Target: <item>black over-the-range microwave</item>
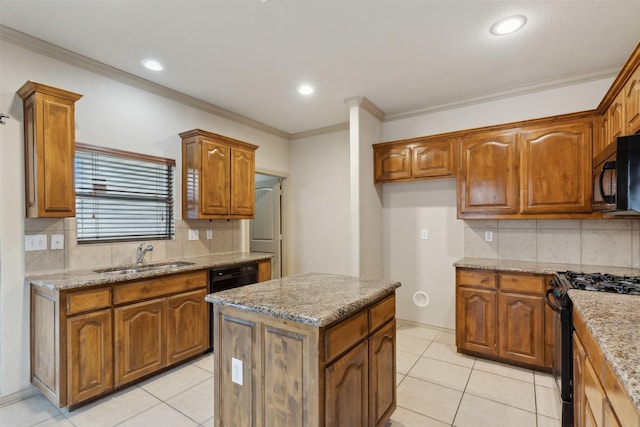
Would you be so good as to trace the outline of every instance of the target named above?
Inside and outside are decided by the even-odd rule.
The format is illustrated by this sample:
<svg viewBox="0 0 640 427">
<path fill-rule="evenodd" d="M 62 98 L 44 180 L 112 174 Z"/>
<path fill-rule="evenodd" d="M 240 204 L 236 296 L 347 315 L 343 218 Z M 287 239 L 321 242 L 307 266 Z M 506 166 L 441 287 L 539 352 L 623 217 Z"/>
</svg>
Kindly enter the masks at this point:
<svg viewBox="0 0 640 427">
<path fill-rule="evenodd" d="M 616 138 L 616 142 L 609 145 L 594 161 L 593 178 L 593 196 L 592 207 L 593 211 L 604 212 L 616 215 L 640 215 L 640 134 Z"/>
</svg>

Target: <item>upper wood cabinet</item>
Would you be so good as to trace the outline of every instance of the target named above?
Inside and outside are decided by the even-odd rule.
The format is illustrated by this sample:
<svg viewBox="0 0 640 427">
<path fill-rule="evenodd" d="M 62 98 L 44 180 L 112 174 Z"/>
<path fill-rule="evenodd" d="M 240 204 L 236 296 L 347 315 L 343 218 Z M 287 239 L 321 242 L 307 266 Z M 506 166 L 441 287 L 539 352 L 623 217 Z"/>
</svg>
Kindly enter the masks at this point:
<svg viewBox="0 0 640 427">
<path fill-rule="evenodd" d="M 411 139 L 379 144 L 374 144 L 374 179 L 375 183 L 454 177 L 456 169 L 456 156 L 457 140 L 453 138 L 440 139 L 426 138 Z"/>
<path fill-rule="evenodd" d="M 525 129 L 517 135 L 519 140 L 521 196 L 520 212 L 525 214 L 591 212 L 591 169 L 592 121 L 580 120 L 572 123 L 543 125 Z"/>
<path fill-rule="evenodd" d="M 458 214 L 473 213 L 513 214 L 517 212 L 517 203 L 518 199 L 516 131 L 511 130 L 490 132 L 476 134 L 463 139 L 460 146 L 459 175 L 457 184 L 458 196 Z"/>
<path fill-rule="evenodd" d="M 27 81 L 17 92 L 23 101 L 24 115 L 25 175 L 26 214 L 28 218 L 46 217 L 74 217 L 75 213 L 74 161 L 75 153 L 75 102 L 80 99 L 81 95 L 30 81 Z"/>
<path fill-rule="evenodd" d="M 624 105 L 626 128 L 625 133 L 628 135 L 637 133 L 640 129 L 640 65 L 634 72 L 623 89 L 624 93 Z"/>
<path fill-rule="evenodd" d="M 255 151 L 257 146 L 220 135 L 197 129 L 179 134 L 182 139 L 182 175 L 183 181 L 182 204 L 183 218 L 192 219 L 234 219 L 253 218 L 255 207 Z"/>
</svg>

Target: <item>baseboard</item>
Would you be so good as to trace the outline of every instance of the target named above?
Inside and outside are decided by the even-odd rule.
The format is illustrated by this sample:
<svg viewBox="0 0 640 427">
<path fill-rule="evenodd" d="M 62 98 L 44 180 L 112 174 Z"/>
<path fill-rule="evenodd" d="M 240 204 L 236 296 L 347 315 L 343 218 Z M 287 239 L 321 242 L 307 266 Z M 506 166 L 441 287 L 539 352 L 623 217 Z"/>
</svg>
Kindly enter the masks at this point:
<svg viewBox="0 0 640 427">
<path fill-rule="evenodd" d="M 26 388 L 18 391 L 7 395 L 0 395 L 0 407 L 3 407 L 24 399 L 26 399 L 40 393 L 38 389 L 32 385 L 30 385 Z"/>
</svg>

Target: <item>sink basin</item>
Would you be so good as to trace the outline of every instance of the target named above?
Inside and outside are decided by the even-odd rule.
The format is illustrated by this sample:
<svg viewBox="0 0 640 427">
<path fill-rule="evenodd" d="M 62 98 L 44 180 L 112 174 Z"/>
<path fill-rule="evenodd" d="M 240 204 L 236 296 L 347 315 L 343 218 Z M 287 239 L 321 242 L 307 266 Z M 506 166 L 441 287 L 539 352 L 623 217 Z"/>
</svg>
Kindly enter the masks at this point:
<svg viewBox="0 0 640 427">
<path fill-rule="evenodd" d="M 96 273 L 101 273 L 105 274 L 118 275 L 131 274 L 144 272 L 149 271 L 163 270 L 167 270 L 181 267 L 186 266 L 194 264 L 190 262 L 179 261 L 177 262 L 162 263 L 156 264 L 143 265 L 128 267 L 117 267 L 95 270 Z"/>
</svg>

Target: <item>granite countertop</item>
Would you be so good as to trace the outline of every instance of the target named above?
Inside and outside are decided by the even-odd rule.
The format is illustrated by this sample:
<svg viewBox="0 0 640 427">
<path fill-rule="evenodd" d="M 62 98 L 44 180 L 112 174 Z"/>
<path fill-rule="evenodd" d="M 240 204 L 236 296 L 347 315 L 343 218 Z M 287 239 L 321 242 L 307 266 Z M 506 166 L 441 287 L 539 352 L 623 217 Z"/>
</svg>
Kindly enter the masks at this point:
<svg viewBox="0 0 640 427">
<path fill-rule="evenodd" d="M 618 275 L 635 276 L 640 276 L 640 269 L 634 268 L 603 266 L 598 266 L 581 264 L 547 263 L 541 262 L 486 258 L 474 258 L 466 257 L 459 260 L 454 263 L 454 267 L 496 270 L 537 274 L 552 274 L 559 271 L 573 271 L 587 273 L 605 273 Z"/>
<path fill-rule="evenodd" d="M 252 252 L 248 253 L 233 252 L 163 261 L 159 265 L 171 262 L 188 262 L 192 264 L 169 269 L 152 270 L 127 274 L 114 274 L 98 273 L 94 270 L 74 270 L 43 274 L 29 275 L 25 277 L 25 283 L 40 286 L 55 291 L 60 291 L 77 288 L 94 286 L 162 276 L 169 274 L 227 266 L 270 258 L 274 255 L 268 253 Z M 155 264 L 151 263 L 140 266 L 114 266 L 112 267 L 131 268 L 142 267 Z"/>
<path fill-rule="evenodd" d="M 610 365 L 635 405 L 640 412 L 640 296 L 624 295 L 610 293 L 570 290 L 569 296 L 573 303 L 573 308 L 578 311 L 595 340 L 603 351 L 604 357 Z"/>
<path fill-rule="evenodd" d="M 310 273 L 301 275 L 291 276 L 207 295 L 206 300 L 212 303 L 238 308 L 313 326 L 322 327 L 353 314 L 363 307 L 394 292 L 401 284 L 395 281 L 361 278 L 341 275 Z"/>
</svg>

